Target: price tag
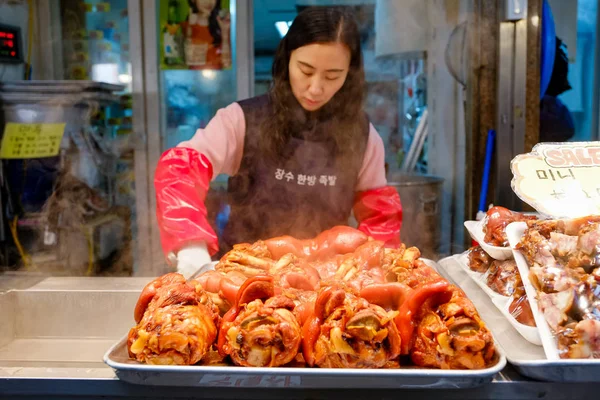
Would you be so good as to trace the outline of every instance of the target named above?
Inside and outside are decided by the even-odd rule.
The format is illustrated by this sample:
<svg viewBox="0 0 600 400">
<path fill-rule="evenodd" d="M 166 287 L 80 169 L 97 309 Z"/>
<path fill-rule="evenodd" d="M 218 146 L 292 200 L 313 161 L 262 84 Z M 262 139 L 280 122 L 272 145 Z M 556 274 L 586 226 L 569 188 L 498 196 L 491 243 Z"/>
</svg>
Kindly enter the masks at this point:
<svg viewBox="0 0 600 400">
<path fill-rule="evenodd" d="M 65 123 L 39 124 L 29 124 L 7 123 L 3 135 L 0 150 L 0 158 L 5 159 L 25 159 L 50 157 L 58 155 L 65 128 Z"/>
<path fill-rule="evenodd" d="M 522 200 L 532 206 L 539 212 L 555 218 L 573 218 L 596 214 L 600 214 L 600 142 L 574 142 L 572 143 L 541 143 L 535 146 L 531 153 L 517 156 L 511 161 L 511 169 L 513 173 L 512 189 Z"/>
</svg>

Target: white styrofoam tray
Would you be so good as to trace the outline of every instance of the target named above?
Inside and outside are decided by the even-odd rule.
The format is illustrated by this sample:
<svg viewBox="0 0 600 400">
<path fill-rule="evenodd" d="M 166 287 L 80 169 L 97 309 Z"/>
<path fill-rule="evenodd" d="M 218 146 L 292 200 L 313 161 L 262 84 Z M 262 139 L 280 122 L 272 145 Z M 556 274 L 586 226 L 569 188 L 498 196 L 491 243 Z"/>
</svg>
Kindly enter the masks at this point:
<svg viewBox="0 0 600 400">
<path fill-rule="evenodd" d="M 505 247 L 493 246 L 488 244 L 484 241 L 485 235 L 483 230 L 484 224 L 485 219 L 480 221 L 465 221 L 464 224 L 465 227 L 468 231 L 473 240 L 475 240 L 483 249 L 483 250 L 493 258 L 497 260 L 506 260 L 512 258 L 512 251 L 510 247 Z"/>
<path fill-rule="evenodd" d="M 600 382 L 600 363 L 595 360 L 549 360 L 546 356 L 542 347 L 533 344 L 523 338 L 502 314 L 492 301 L 466 273 L 455 255 L 438 261 L 439 272 L 462 288 L 475 305 L 481 317 L 490 329 L 496 341 L 502 348 L 508 360 L 522 375 L 539 380 L 555 382 Z"/>
<path fill-rule="evenodd" d="M 557 342 L 555 337 L 538 305 L 537 297 L 538 297 L 537 291 L 529 279 L 529 266 L 524 256 L 517 250 L 513 250 L 515 260 L 518 266 L 536 324 L 539 332 L 546 358 L 551 361 L 564 363 L 575 366 L 585 366 L 588 368 L 595 366 L 598 375 L 598 380 L 600 380 L 600 359 L 561 359 L 559 355 Z M 508 238 L 512 248 L 514 249 L 520 241 L 527 227 L 526 222 L 515 222 L 508 225 L 506 230 Z"/>
<path fill-rule="evenodd" d="M 492 290 L 485 282 L 484 274 L 474 271 L 469 268 L 468 252 L 462 253 L 464 254 L 454 256 L 457 260 L 459 265 L 468 276 L 486 293 L 493 303 L 502 313 L 516 330 L 527 340 L 533 344 L 540 346 L 542 343 L 537 328 L 525 325 L 517 321 L 509 312 L 509 307 L 513 299 L 511 296 L 504 296 Z"/>
</svg>

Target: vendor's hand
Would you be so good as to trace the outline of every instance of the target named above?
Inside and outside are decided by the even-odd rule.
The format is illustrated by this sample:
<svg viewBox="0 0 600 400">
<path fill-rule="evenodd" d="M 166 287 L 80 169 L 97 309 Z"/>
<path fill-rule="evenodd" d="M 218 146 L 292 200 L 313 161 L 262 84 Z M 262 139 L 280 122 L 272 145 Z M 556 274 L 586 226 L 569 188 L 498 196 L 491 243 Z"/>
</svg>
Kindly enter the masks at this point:
<svg viewBox="0 0 600 400">
<path fill-rule="evenodd" d="M 179 251 L 177 255 L 177 272 L 183 275 L 187 280 L 204 265 L 209 263 L 212 261 L 205 243 L 201 243 L 193 246 L 186 247 Z"/>
</svg>

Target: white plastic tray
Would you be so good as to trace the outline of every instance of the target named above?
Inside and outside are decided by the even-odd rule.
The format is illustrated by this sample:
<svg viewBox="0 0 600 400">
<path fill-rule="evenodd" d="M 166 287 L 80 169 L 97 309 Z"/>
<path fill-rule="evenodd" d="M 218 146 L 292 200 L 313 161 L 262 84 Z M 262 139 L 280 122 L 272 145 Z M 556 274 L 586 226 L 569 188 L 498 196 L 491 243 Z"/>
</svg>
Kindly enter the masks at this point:
<svg viewBox="0 0 600 400">
<path fill-rule="evenodd" d="M 473 240 L 477 241 L 479 245 L 483 248 L 483 250 L 493 258 L 497 260 L 506 260 L 512 258 L 512 251 L 510 247 L 505 247 L 493 246 L 488 244 L 484 241 L 485 235 L 483 230 L 484 220 L 479 221 L 465 221 L 464 224 L 465 227 L 468 231 Z"/>
<path fill-rule="evenodd" d="M 518 251 L 514 249 L 514 257 L 520 272 L 536 324 L 538 327 L 545 354 L 548 360 L 554 361 L 567 362 L 570 364 L 578 366 L 583 365 L 588 367 L 595 366 L 599 374 L 598 378 L 600 381 L 600 359 L 561 359 L 558 352 L 558 348 L 555 337 L 546 321 L 545 317 L 539 308 L 537 300 L 537 292 L 529 279 L 529 266 L 524 256 Z M 516 222 L 508 225 L 507 230 L 507 235 L 512 248 L 515 248 L 521 239 L 524 233 L 527 228 L 527 224 L 523 222 Z"/>
<path fill-rule="evenodd" d="M 552 333 L 543 315 L 539 309 L 537 299 L 537 291 L 532 285 L 529 279 L 529 267 L 525 258 L 519 251 L 514 250 L 514 257 L 518 267 L 531 308 L 539 332 L 546 356 L 550 360 L 559 360 L 558 350 L 556 342 Z M 523 222 L 510 223 L 507 227 L 507 235 L 512 248 L 517 246 L 527 228 L 527 224 Z"/>
<path fill-rule="evenodd" d="M 508 360 L 522 375 L 539 380 L 555 382 L 600 382 L 600 364 L 595 360 L 548 360 L 541 345 L 537 346 L 524 339 L 511 325 L 489 298 L 462 269 L 456 256 L 452 256 L 439 261 L 440 273 L 460 286 L 474 303 L 480 315 L 492 332 L 496 341 L 503 349 Z"/>
<path fill-rule="evenodd" d="M 538 346 L 542 345 L 541 339 L 537 328 L 525 325 L 517 321 L 509 312 L 509 307 L 512 301 L 512 297 L 502 295 L 494 291 L 488 286 L 484 280 L 484 274 L 473 271 L 469 267 L 468 252 L 462 253 L 464 254 L 454 256 L 462 270 L 485 292 L 492 301 L 492 303 L 496 306 L 515 329 L 527 340 L 533 344 Z"/>
</svg>

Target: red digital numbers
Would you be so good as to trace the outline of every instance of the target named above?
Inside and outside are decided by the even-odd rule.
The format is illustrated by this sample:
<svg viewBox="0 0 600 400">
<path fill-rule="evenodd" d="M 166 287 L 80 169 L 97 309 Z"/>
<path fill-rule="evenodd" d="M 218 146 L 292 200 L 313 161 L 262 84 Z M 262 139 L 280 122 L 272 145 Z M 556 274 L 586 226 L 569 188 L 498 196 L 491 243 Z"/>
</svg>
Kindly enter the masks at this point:
<svg viewBox="0 0 600 400">
<path fill-rule="evenodd" d="M 15 34 L 8 31 L 0 31 L 0 47 L 1 51 L 0 54 L 4 57 L 16 58 L 17 56 L 18 44 L 15 40 L 16 37 Z"/>
</svg>

